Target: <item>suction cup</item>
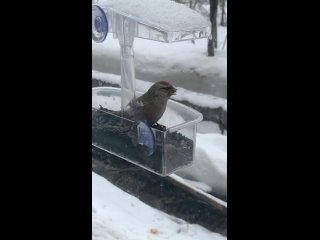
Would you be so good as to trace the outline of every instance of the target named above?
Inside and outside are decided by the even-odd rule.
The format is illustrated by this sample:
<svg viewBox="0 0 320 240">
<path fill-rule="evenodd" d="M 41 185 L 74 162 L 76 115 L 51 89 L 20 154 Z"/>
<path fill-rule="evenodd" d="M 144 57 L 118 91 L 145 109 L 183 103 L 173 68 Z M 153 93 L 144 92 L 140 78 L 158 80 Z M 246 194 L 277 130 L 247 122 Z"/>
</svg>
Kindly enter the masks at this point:
<svg viewBox="0 0 320 240">
<path fill-rule="evenodd" d="M 132 133 L 132 142 L 135 147 L 144 155 L 146 156 L 150 156 L 154 153 L 155 149 L 155 138 L 154 134 L 152 130 L 145 122 L 141 121 L 136 121 L 138 122 L 135 122 L 131 129 Z"/>
<path fill-rule="evenodd" d="M 105 39 L 108 33 L 108 20 L 105 13 L 102 9 L 102 8 L 96 5 L 93 5 L 92 8 L 92 39 L 96 42 L 103 42 Z"/>
</svg>

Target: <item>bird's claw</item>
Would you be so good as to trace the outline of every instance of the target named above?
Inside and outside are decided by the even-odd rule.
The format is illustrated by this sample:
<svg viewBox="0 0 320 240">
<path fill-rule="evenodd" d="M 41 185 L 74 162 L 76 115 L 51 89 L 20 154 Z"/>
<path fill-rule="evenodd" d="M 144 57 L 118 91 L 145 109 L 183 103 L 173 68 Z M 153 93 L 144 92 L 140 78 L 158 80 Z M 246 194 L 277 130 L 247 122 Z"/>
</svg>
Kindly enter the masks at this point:
<svg viewBox="0 0 320 240">
<path fill-rule="evenodd" d="M 151 126 L 156 129 L 161 131 L 165 131 L 166 130 L 166 126 L 156 123 Z"/>
</svg>

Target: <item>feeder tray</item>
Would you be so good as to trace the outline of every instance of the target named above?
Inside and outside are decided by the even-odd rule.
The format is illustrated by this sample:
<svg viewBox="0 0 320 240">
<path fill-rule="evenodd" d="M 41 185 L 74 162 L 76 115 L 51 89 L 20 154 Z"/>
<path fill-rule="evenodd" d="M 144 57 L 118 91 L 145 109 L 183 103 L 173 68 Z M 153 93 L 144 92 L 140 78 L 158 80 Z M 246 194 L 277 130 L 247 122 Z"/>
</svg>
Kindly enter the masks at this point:
<svg viewBox="0 0 320 240">
<path fill-rule="evenodd" d="M 92 88 L 92 100 L 93 104 L 92 111 L 92 145 L 113 154 L 150 171 L 162 176 L 167 176 L 182 167 L 187 166 L 192 163 L 194 153 L 196 137 L 196 124 L 203 120 L 202 114 L 184 105 L 172 100 L 168 100 L 167 109 L 164 115 L 173 113 L 180 116 L 181 122 L 171 126 L 167 126 L 163 131 L 156 128 L 151 128 L 155 140 L 155 144 L 152 154 L 142 148 L 143 146 L 135 144 L 135 131 L 134 127 L 136 122 L 121 117 L 110 111 L 100 109 L 100 105 L 106 109 L 110 106 L 114 106 L 118 104 L 118 108 L 120 111 L 120 106 L 121 92 L 120 88 L 102 87 Z M 141 95 L 141 93 L 136 94 Z"/>
</svg>

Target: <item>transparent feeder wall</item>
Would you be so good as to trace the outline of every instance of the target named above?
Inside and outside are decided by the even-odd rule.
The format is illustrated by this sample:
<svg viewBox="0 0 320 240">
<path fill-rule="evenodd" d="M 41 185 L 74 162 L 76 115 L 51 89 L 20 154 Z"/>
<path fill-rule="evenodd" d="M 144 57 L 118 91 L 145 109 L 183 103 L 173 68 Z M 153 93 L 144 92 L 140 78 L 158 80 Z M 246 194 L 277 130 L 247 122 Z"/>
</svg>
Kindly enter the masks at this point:
<svg viewBox="0 0 320 240">
<path fill-rule="evenodd" d="M 202 114 L 179 103 L 169 100 L 168 105 L 169 109 L 183 118 L 181 124 L 170 127 L 163 131 L 152 128 L 155 139 L 155 145 L 153 153 L 150 155 L 146 154 L 144 149 L 133 144 L 132 129 L 134 122 L 106 111 L 100 110 L 98 106 L 104 104 L 105 107 L 113 102 L 119 102 L 121 95 L 120 89 L 114 88 L 100 87 L 102 88 L 93 88 L 93 102 L 95 106 L 92 109 L 92 145 L 113 154 L 150 171 L 162 176 L 168 175 L 178 169 L 186 166 L 192 163 L 195 149 L 196 131 L 196 124 L 202 120 Z"/>
</svg>

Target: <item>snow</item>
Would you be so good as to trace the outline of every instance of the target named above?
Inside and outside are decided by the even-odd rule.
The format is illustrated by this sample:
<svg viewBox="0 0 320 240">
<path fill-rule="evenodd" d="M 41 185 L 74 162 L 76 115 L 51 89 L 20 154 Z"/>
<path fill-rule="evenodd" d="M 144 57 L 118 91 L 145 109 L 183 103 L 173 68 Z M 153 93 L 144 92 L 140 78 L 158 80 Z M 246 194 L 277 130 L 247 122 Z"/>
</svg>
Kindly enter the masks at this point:
<svg viewBox="0 0 320 240">
<path fill-rule="evenodd" d="M 214 122 L 210 121 L 201 121 L 201 122 L 197 124 L 197 132 L 200 133 L 205 134 L 212 133 L 221 134 L 221 131 L 218 124 Z M 223 135 L 227 136 L 227 131 L 225 131 Z"/>
<path fill-rule="evenodd" d="M 210 26 L 209 20 L 204 17 L 200 14 L 181 4 L 168 0 L 137 0 L 133 1 L 123 0 L 101 0 L 97 2 L 100 5 L 104 4 L 109 8 L 116 12 L 121 13 L 146 25 L 160 29 L 170 31 L 185 31 L 198 29 L 204 27 Z"/>
<path fill-rule="evenodd" d="M 226 111 L 227 111 L 227 102 L 222 108 Z"/>
<path fill-rule="evenodd" d="M 171 81 L 175 86 L 179 86 L 185 89 L 205 94 L 212 95 L 226 99 L 227 97 L 227 47 L 222 50 L 223 45 L 227 32 L 227 28 L 218 25 L 218 46 L 215 52 L 216 56 L 212 57 L 207 57 L 207 39 L 203 39 L 195 40 L 195 42 L 187 41 L 172 43 L 171 44 L 137 38 L 134 39 L 135 71 L 136 78 L 147 81 L 152 82 L 163 80 Z M 92 56 L 93 54 L 92 68 L 98 72 L 120 75 L 120 48 L 118 39 L 113 38 L 113 34 L 109 34 L 103 43 L 96 43 L 92 40 Z M 161 0 L 153 1 L 145 0 L 150 7 L 154 8 L 154 4 L 158 4 L 163 1 L 170 5 L 172 3 L 168 0 Z M 122 0 L 118 3 L 125 4 L 128 9 L 130 5 L 141 4 L 140 0 L 136 1 L 130 1 Z M 117 0 L 108 1 L 112 4 L 116 4 Z M 172 18 L 168 18 L 164 21 L 172 21 Z M 221 12 L 220 7 L 217 12 Z M 221 21 L 218 15 L 218 21 Z M 180 15 L 176 13 L 173 15 Z"/>
<path fill-rule="evenodd" d="M 178 89 L 177 94 L 171 97 L 173 100 L 182 101 L 187 101 L 191 103 L 202 107 L 215 108 L 222 107 L 226 110 L 227 99 L 225 99 L 216 97 L 208 94 L 204 94 L 188 90 L 181 87 L 175 86 Z M 121 80 L 121 76 L 113 74 L 99 72 L 95 70 L 92 70 L 92 78 L 103 81 L 107 83 L 120 85 Z M 139 92 L 146 92 L 150 87 L 153 83 L 137 79 L 136 80 L 136 90 Z M 119 102 L 119 108 L 121 106 Z"/>
<path fill-rule="evenodd" d="M 138 199 L 123 191 L 113 185 L 105 179 L 93 172 L 92 175 L 92 240 L 141 240 L 145 239 L 152 240 L 192 240 L 196 239 L 207 240 L 223 240 L 228 239 L 219 234 L 211 232 L 201 226 L 194 224 L 190 224 L 182 220 L 166 214 L 145 204 Z"/>
<path fill-rule="evenodd" d="M 227 136 L 222 135 L 218 134 L 202 134 L 198 133 L 196 137 L 196 145 L 194 161 L 192 165 L 183 169 L 179 170 L 176 174 L 182 177 L 187 179 L 194 180 L 205 183 L 211 187 L 214 192 L 220 194 L 218 195 L 227 196 Z"/>
<path fill-rule="evenodd" d="M 136 78 L 153 82 L 164 80 L 171 81 L 174 85 L 182 87 L 186 89 L 208 94 L 215 95 L 223 98 L 227 98 L 227 51 L 216 49 L 216 57 L 207 57 L 207 39 L 196 40 L 194 45 L 189 41 L 173 43 L 172 44 L 164 43 L 137 38 L 134 39 L 134 53 L 135 57 L 134 61 Z M 120 48 L 118 40 L 113 38 L 110 33 L 104 43 L 98 43 L 92 42 L 92 48 L 93 60 L 92 65 L 93 69 L 99 72 L 105 72 L 120 75 Z M 219 48 L 222 48 L 223 43 L 226 32 L 225 28 L 219 28 L 218 31 L 219 36 L 218 43 Z"/>
<path fill-rule="evenodd" d="M 173 179 L 178 182 L 182 183 L 195 191 L 196 191 L 201 194 L 207 196 L 207 197 L 223 206 L 227 207 L 227 203 L 209 194 L 205 193 L 205 191 L 202 187 L 206 187 L 206 190 L 212 189 L 209 186 L 204 183 L 185 179 L 181 177 L 176 174 L 171 174 L 169 177 Z"/>
<path fill-rule="evenodd" d="M 116 97 L 112 96 L 113 97 L 95 95 L 93 99 L 92 97 L 92 107 L 99 109 L 100 105 L 105 108 L 109 109 L 110 110 L 117 111 L 121 110 L 121 99 L 120 97 Z"/>
</svg>

